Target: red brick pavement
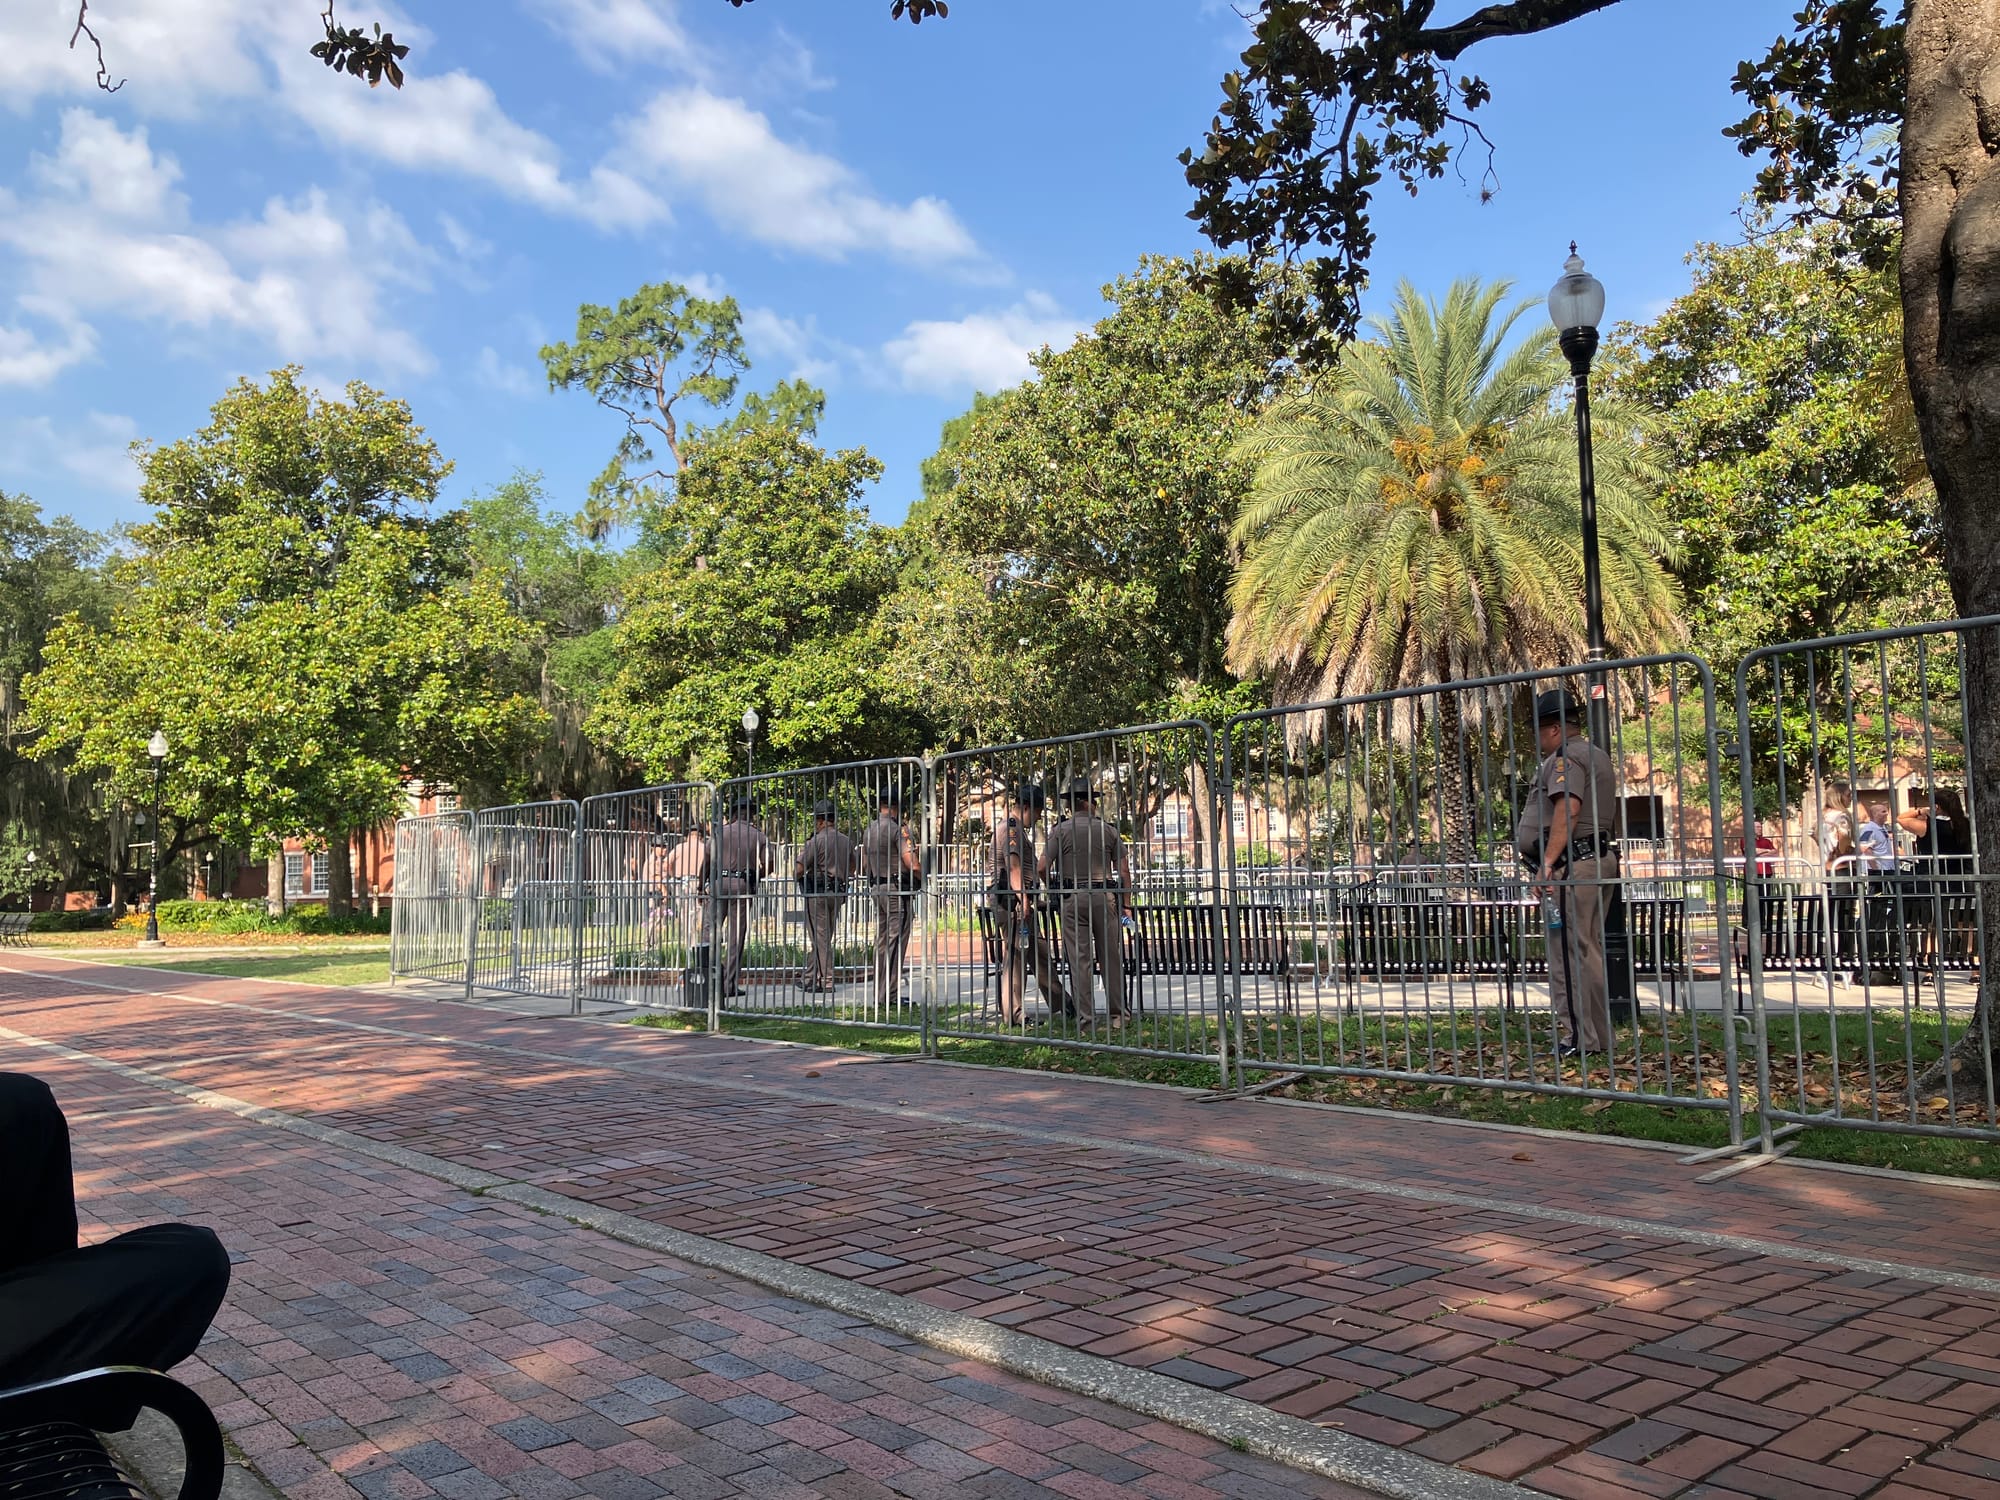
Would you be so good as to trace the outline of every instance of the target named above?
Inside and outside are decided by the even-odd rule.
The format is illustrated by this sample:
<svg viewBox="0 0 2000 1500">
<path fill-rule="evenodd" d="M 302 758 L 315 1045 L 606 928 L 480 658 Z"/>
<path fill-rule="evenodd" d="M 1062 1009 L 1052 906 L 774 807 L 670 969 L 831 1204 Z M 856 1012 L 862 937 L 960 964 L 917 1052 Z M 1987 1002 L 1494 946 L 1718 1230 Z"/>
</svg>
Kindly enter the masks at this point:
<svg viewBox="0 0 2000 1500">
<path fill-rule="evenodd" d="M 238 1096 L 952 1308 L 1569 1497 L 2000 1496 L 2000 1296 L 1675 1238 L 1676 1229 L 1722 1231 L 1948 1270 L 1995 1272 L 1996 1194 L 1777 1168 L 1704 1189 L 1664 1154 L 1283 1107 L 1192 1105 L 1164 1091 L 918 1065 L 848 1064 L 832 1054 L 756 1050 L 738 1042 L 516 1018 L 389 997 L 175 978 L 174 991 L 234 1002 L 220 1007 L 90 988 L 163 982 L 96 969 L 41 980 L 11 974 L 7 1025 Z M 1658 1231 L 1637 1233 L 1285 1178 L 1130 1149 L 1125 1142 L 1294 1165 L 1544 1207 L 1649 1218 Z M 949 1113 L 1012 1129 L 949 1123 Z"/>
<path fill-rule="evenodd" d="M 87 1238 L 170 1217 L 212 1224 L 233 1250 L 233 1290 L 208 1339 L 179 1372 L 204 1395 L 253 1465 L 290 1500 L 441 1496 L 456 1500 L 756 1496 L 771 1500 L 943 1500 L 947 1497 L 1200 1500 L 1363 1499 L 1360 1492 L 1246 1456 L 1185 1431 L 930 1351 L 870 1326 L 567 1224 L 186 1102 L 88 1066 L 0 1043 L 0 1066 L 30 1068 L 50 1080 L 71 1113 Z"/>
</svg>

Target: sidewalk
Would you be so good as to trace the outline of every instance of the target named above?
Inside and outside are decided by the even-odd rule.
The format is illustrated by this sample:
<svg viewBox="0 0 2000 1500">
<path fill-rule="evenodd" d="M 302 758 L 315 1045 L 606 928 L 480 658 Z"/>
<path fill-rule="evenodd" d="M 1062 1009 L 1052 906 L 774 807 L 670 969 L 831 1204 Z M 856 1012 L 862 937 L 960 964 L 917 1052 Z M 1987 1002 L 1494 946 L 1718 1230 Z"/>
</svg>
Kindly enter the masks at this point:
<svg viewBox="0 0 2000 1500">
<path fill-rule="evenodd" d="M 50 1080 L 71 1115 L 86 1239 L 174 1216 L 214 1225 L 233 1251 L 233 1290 L 208 1340 L 178 1373 L 202 1393 L 256 1470 L 290 1500 L 443 1496 L 458 1500 L 759 1496 L 777 1500 L 942 1500 L 952 1496 L 1278 1500 L 1298 1494 L 1362 1500 L 1359 1492 L 1242 1455 L 1184 1431 L 931 1352 L 864 1324 L 409 1172 L 300 1140 L 71 1061 L 0 1043 L 0 1067 L 31 1069 Z"/>
<path fill-rule="evenodd" d="M 2000 1494 L 2000 1193 L 1775 1166 L 1704 1188 L 1669 1153 L 1269 1104 L 1196 1105 L 1170 1091 L 763 1047 L 717 1038 L 528 1019 L 405 998 L 10 959 L 6 1027 L 203 1087 L 1013 1327 L 1482 1472 L 1575 1498 L 1878 1495 L 1903 1500 Z"/>
</svg>

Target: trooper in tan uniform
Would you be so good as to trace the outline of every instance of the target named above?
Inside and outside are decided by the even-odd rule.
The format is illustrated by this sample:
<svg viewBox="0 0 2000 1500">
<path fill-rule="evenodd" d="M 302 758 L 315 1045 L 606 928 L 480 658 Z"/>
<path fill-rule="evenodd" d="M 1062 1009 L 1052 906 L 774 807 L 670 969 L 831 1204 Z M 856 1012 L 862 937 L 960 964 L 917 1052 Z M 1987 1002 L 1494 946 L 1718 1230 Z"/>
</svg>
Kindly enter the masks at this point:
<svg viewBox="0 0 2000 1500">
<path fill-rule="evenodd" d="M 1110 1026 L 1121 1027 L 1126 1017 L 1123 940 L 1120 918 L 1131 911 L 1132 880 L 1125 846 L 1117 831 L 1095 814 L 1092 790 L 1088 778 L 1073 778 L 1064 796 L 1071 812 L 1052 829 L 1040 865 L 1042 876 L 1061 897 L 1062 934 L 1070 987 L 1080 1025 L 1091 1026 L 1094 1016 L 1093 965 L 1102 965 Z"/>
<path fill-rule="evenodd" d="M 1609 756 L 1586 736 L 1584 706 L 1566 689 L 1539 694 L 1535 704 L 1539 747 L 1543 756 L 1517 834 L 1517 848 L 1532 852 L 1537 896 L 1553 897 L 1562 930 L 1549 944 L 1551 998 L 1562 1034 L 1563 1052 L 1608 1053 L 1612 1037 L 1603 931 L 1611 884 L 1618 876 L 1615 830 L 1619 802 L 1616 770 Z"/>
<path fill-rule="evenodd" d="M 1039 991 L 1052 1014 L 1075 1018 L 1075 1006 L 1058 979 L 1054 953 L 1045 930 L 1035 921 L 1034 898 L 1042 879 L 1034 848 L 1034 828 L 1045 806 L 1046 795 L 1041 785 L 1022 781 L 1011 788 L 1004 814 L 993 831 L 988 902 L 1001 951 L 998 975 L 1002 1018 L 1005 1025 L 1020 1025 L 1025 1018 L 1026 977 L 1031 962 Z"/>
<path fill-rule="evenodd" d="M 876 909 L 877 919 L 873 997 L 876 1004 L 886 1006 L 900 1004 L 903 962 L 913 923 L 917 891 L 922 886 L 921 865 L 901 820 L 901 793 L 890 787 L 880 794 L 878 817 L 865 829 L 862 840 L 862 865 Z"/>
<path fill-rule="evenodd" d="M 795 874 L 804 898 L 810 952 L 801 990 L 814 993 L 831 993 L 835 987 L 834 937 L 856 863 L 856 843 L 834 825 L 835 803 L 823 799 L 814 805 L 815 833 L 801 848 L 795 863 Z"/>
<path fill-rule="evenodd" d="M 762 876 L 770 871 L 772 858 L 769 840 L 753 823 L 754 803 L 747 794 L 735 798 L 715 839 L 710 868 L 708 851 L 704 850 L 703 866 L 713 900 L 711 909 L 720 927 L 724 945 L 720 976 L 721 998 L 743 995 L 741 964 L 753 899 Z"/>
</svg>

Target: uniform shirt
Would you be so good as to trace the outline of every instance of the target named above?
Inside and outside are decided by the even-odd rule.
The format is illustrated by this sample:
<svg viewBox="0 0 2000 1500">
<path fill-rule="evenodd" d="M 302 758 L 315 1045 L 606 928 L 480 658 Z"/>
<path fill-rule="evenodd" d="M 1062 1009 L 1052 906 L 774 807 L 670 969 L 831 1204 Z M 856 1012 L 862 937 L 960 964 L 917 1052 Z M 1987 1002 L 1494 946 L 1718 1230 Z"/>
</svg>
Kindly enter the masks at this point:
<svg viewBox="0 0 2000 1500">
<path fill-rule="evenodd" d="M 1116 885 L 1119 877 L 1119 864 L 1125 853 L 1120 834 L 1105 821 L 1093 815 L 1073 813 L 1055 825 L 1050 833 L 1044 857 L 1053 886 L 1081 888 L 1092 885 Z"/>
<path fill-rule="evenodd" d="M 1012 891 L 1014 887 L 1009 867 L 1013 861 L 1018 860 L 1021 872 L 1021 889 L 1025 892 L 1033 889 L 1039 881 L 1032 828 L 1023 820 L 1010 814 L 995 827 L 991 844 L 991 864 L 990 889 L 996 892 Z"/>
<path fill-rule="evenodd" d="M 721 878 L 732 879 L 760 875 L 769 869 L 771 862 L 769 841 L 761 831 L 750 821 L 733 819 L 723 825 L 716 837 L 715 871 Z"/>
<path fill-rule="evenodd" d="M 856 845 L 853 840 L 835 828 L 829 826 L 820 829 L 801 847 L 796 861 L 808 887 L 818 886 L 822 889 L 843 888 L 854 867 Z"/>
<path fill-rule="evenodd" d="M 906 867 L 902 859 L 905 837 L 905 831 L 900 821 L 885 815 L 879 815 L 865 830 L 862 841 L 863 868 L 870 880 L 895 881 Z"/>
<path fill-rule="evenodd" d="M 1535 779 L 1531 801 L 1539 836 L 1545 840 L 1553 819 L 1558 799 L 1566 796 L 1576 799 L 1570 824 L 1570 839 L 1593 835 L 1616 836 L 1619 801 L 1616 771 L 1608 755 L 1582 735 L 1567 736 L 1562 748 L 1544 758 Z"/>
</svg>

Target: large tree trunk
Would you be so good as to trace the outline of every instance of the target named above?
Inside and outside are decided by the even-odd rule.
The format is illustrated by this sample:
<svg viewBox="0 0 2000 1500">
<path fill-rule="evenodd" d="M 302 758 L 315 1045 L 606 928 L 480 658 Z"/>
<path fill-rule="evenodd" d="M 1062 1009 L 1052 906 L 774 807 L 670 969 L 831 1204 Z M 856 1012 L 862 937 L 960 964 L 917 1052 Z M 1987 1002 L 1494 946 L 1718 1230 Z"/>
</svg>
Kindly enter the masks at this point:
<svg viewBox="0 0 2000 1500">
<path fill-rule="evenodd" d="M 267 864 L 267 881 L 266 904 L 267 914 L 276 917 L 282 917 L 286 910 L 285 869 L 285 857 L 280 849 L 269 856 Z"/>
<path fill-rule="evenodd" d="M 1913 0 L 1907 32 L 1908 97 L 1901 137 L 1902 293 L 1907 371 L 1928 467 L 1937 491 L 1950 584 L 1960 616 L 2000 613 L 2000 157 L 2000 0 Z M 2000 637 L 1983 629 L 1965 640 L 1968 787 L 1983 874 L 2000 868 L 1995 841 L 2000 834 Z M 1984 959 L 1978 1014 L 1955 1061 L 1968 1090 L 1992 1063 L 1979 1039 L 1988 1030 L 2000 1040 L 2000 888 L 1982 891 Z M 1945 1077 L 1942 1066 L 1933 1072 L 1932 1087 Z"/>
<path fill-rule="evenodd" d="M 327 890 L 327 911 L 329 916 L 342 917 L 349 915 L 353 909 L 353 867 L 351 837 L 346 831 L 334 831 L 327 834 L 328 877 Z"/>
</svg>

